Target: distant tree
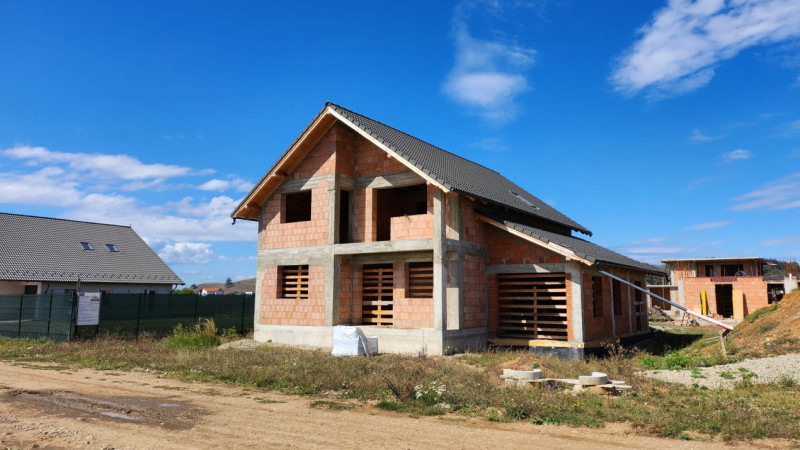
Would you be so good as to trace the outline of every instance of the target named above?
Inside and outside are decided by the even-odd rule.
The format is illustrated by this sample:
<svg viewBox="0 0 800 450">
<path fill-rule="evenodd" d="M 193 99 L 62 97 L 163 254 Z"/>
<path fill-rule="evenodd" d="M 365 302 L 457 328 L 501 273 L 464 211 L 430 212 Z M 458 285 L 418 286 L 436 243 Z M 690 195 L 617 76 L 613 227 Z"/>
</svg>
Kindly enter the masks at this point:
<svg viewBox="0 0 800 450">
<path fill-rule="evenodd" d="M 176 289 L 172 291 L 172 294 L 177 295 L 183 295 L 194 294 L 195 292 L 190 288 L 182 288 L 180 289 Z"/>
<path fill-rule="evenodd" d="M 228 277 L 225 282 L 225 287 L 229 287 L 233 286 L 234 283 L 233 283 L 231 278 L 229 277 Z"/>
</svg>

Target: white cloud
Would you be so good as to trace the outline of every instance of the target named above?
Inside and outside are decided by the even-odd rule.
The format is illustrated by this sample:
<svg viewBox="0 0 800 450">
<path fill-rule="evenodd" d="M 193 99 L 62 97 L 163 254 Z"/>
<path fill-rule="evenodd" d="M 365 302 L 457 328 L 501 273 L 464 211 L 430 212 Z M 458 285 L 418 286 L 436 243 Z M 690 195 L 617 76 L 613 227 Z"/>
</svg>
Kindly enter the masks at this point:
<svg viewBox="0 0 800 450">
<path fill-rule="evenodd" d="M 750 158 L 754 155 L 749 150 L 743 149 L 737 149 L 730 152 L 725 153 L 721 155 L 721 160 L 725 163 L 730 163 L 739 160 L 745 160 Z"/>
<path fill-rule="evenodd" d="M 763 209 L 770 211 L 796 208 L 800 206 L 800 172 L 796 172 L 764 185 L 753 191 L 733 198 L 732 201 L 739 203 L 729 208 L 734 211 L 743 211 L 759 209 Z"/>
<path fill-rule="evenodd" d="M 758 45 L 770 44 L 800 37 L 800 2 L 792 0 L 670 0 L 667 6 L 655 12 L 652 20 L 637 31 L 640 37 L 618 61 L 610 80 L 617 90 L 629 94 L 635 94 L 647 88 L 654 97 L 685 93 L 706 85 L 714 75 L 714 70 L 720 62 L 732 58 L 744 49 Z"/>
<path fill-rule="evenodd" d="M 464 3 L 457 8 L 454 20 L 453 33 L 456 48 L 455 63 L 447 77 L 442 90 L 454 101 L 472 108 L 485 118 L 494 121 L 501 121 L 509 119 L 516 113 L 515 98 L 530 87 L 523 73 L 534 63 L 535 51 L 510 42 L 480 40 L 472 36 L 466 23 L 467 11 L 477 5 L 472 4 L 470 9 Z M 500 9 L 494 8 L 496 15 Z"/>
<path fill-rule="evenodd" d="M 732 224 L 730 221 L 717 221 L 713 222 L 706 222 L 688 226 L 682 229 L 684 231 L 692 231 L 713 229 L 727 226 Z"/>
<path fill-rule="evenodd" d="M 777 246 L 785 246 L 800 245 L 800 234 L 794 235 L 775 239 L 766 240 L 762 242 L 763 245 L 768 247 Z"/>
<path fill-rule="evenodd" d="M 212 244 L 200 242 L 177 242 L 173 244 L 167 244 L 157 253 L 167 264 L 203 264 L 207 263 L 216 255 L 210 248 Z"/>
<path fill-rule="evenodd" d="M 233 189 L 238 192 L 248 192 L 253 186 L 253 184 L 245 180 L 238 178 L 233 178 L 229 180 L 225 180 L 214 178 L 198 186 L 197 189 L 201 190 L 222 192 Z"/>
<path fill-rule="evenodd" d="M 129 181 L 136 180 L 153 180 L 159 182 L 172 177 L 185 176 L 191 174 L 191 168 L 182 166 L 161 164 L 146 164 L 135 158 L 125 155 L 111 155 L 96 153 L 73 153 L 52 151 L 42 147 L 19 146 L 0 151 L 2 155 L 16 159 L 25 160 L 27 164 L 54 165 L 64 165 L 74 172 L 79 173 L 85 173 L 96 179 L 116 179 Z"/>
<path fill-rule="evenodd" d="M 23 174 L 9 172 L 0 174 L 0 203 L 12 203 L 28 205 L 51 206 L 69 206 L 77 204 L 83 195 L 78 189 L 79 183 L 65 174 L 62 169 L 55 167 L 45 167 L 35 172 Z"/>
<path fill-rule="evenodd" d="M 723 138 L 723 136 L 708 136 L 702 133 L 699 129 L 695 128 L 692 132 L 692 134 L 689 138 L 690 141 L 697 142 L 706 142 L 716 140 Z"/>
</svg>

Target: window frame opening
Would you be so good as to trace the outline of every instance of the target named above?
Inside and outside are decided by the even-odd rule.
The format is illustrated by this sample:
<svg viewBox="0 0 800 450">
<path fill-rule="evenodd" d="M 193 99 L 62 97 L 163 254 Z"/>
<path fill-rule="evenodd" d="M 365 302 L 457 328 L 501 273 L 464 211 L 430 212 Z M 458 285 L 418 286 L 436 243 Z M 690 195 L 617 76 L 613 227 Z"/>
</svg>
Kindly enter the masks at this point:
<svg viewBox="0 0 800 450">
<path fill-rule="evenodd" d="M 307 222 L 311 221 L 313 200 L 313 195 L 310 189 L 305 191 L 301 191 L 283 194 L 282 199 L 282 212 L 281 223 L 290 223 Z"/>
</svg>

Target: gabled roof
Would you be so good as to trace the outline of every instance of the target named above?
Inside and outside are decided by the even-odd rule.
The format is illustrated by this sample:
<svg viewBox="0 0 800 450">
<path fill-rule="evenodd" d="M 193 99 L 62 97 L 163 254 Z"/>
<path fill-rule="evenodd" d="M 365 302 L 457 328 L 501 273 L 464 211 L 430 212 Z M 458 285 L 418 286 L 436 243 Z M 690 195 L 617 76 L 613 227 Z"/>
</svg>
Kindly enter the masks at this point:
<svg viewBox="0 0 800 450">
<path fill-rule="evenodd" d="M 433 184 L 447 191 L 453 191 L 528 215 L 549 221 L 589 235 L 590 231 L 498 173 L 481 165 L 456 155 L 382 123 L 332 103 L 326 103 L 325 107 L 265 176 L 244 199 L 232 214 L 233 218 L 253 219 L 252 211 L 258 202 L 252 200 L 263 200 L 264 194 L 257 196 L 258 192 L 264 190 L 271 178 L 287 174 L 278 172 L 278 168 L 303 141 L 318 127 L 328 129 L 332 124 L 325 116 L 332 116 L 382 148 L 408 167 Z M 277 188 L 277 183 L 272 183 L 272 189 Z"/>
<path fill-rule="evenodd" d="M 515 231 L 529 237 L 531 241 L 566 256 L 588 264 L 607 265 L 633 269 L 661 276 L 667 274 L 659 267 L 637 261 L 593 243 L 576 237 L 559 234 L 516 222 L 493 214 L 477 211 L 479 214 L 478 218 L 496 226 L 504 227 L 509 231 Z"/>
<path fill-rule="evenodd" d="M 82 282 L 99 283 L 154 284 L 184 284 L 182 280 L 171 270 L 131 227 L 15 214 L 0 213 L 0 280 L 11 281 L 77 282 L 79 277 Z M 112 244 L 117 251 L 110 250 L 105 244 Z M 86 251 L 82 243 L 88 244 L 92 249 Z"/>
</svg>

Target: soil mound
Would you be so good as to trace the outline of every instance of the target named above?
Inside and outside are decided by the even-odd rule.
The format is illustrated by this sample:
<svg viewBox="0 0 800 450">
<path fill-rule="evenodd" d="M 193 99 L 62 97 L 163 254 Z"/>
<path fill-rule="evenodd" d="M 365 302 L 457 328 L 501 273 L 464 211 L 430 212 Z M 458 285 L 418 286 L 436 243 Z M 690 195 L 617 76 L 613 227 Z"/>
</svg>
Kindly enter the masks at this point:
<svg viewBox="0 0 800 450">
<path fill-rule="evenodd" d="M 747 316 L 735 329 L 729 336 L 729 340 L 737 351 L 737 355 L 749 357 L 761 357 L 798 352 L 800 348 L 800 289 L 788 294 L 777 304 L 757 311 Z"/>
</svg>

